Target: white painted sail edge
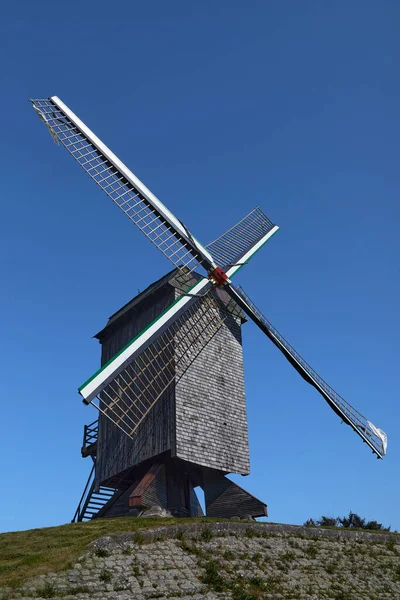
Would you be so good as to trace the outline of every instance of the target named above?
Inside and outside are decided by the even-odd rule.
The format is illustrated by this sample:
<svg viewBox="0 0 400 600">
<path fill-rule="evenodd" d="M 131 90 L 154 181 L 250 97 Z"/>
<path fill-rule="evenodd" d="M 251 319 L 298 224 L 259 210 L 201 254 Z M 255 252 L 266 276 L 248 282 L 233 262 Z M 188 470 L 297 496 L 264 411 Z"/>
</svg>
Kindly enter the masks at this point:
<svg viewBox="0 0 400 600">
<path fill-rule="evenodd" d="M 123 175 L 131 184 L 135 186 L 146 199 L 171 225 L 183 239 L 201 255 L 207 258 L 210 263 L 215 266 L 211 255 L 190 233 L 189 236 L 186 229 L 181 223 L 169 210 L 132 172 L 79 118 L 57 96 L 49 98 L 77 127 L 88 139 Z"/>
</svg>

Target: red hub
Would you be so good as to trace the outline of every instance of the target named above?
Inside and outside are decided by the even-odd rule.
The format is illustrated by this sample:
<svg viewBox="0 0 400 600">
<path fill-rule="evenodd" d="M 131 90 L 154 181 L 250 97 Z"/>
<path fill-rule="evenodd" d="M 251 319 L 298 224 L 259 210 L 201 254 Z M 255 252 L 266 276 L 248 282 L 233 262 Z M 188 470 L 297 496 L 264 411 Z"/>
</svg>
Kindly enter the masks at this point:
<svg viewBox="0 0 400 600">
<path fill-rule="evenodd" d="M 228 276 L 222 268 L 218 267 L 216 267 L 216 268 L 209 272 L 209 278 L 217 285 L 222 285 L 228 280 Z"/>
</svg>

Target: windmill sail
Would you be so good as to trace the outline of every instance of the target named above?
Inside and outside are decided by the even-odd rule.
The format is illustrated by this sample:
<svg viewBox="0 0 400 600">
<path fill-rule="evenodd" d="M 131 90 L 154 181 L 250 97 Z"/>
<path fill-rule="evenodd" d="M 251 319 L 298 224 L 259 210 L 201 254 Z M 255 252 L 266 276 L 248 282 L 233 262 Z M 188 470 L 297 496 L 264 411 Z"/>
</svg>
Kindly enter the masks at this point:
<svg viewBox="0 0 400 600">
<path fill-rule="evenodd" d="M 387 441 L 386 434 L 375 426 L 353 407 L 319 376 L 315 371 L 285 339 L 266 318 L 240 287 L 236 288 L 230 285 L 228 289 L 231 296 L 248 316 L 252 319 L 279 349 L 304 379 L 316 388 L 335 412 L 341 419 L 353 428 L 356 433 L 367 443 L 375 454 L 381 459 L 386 453 Z"/>
<path fill-rule="evenodd" d="M 224 269 L 237 264 L 246 252 L 251 249 L 270 232 L 275 233 L 278 229 L 263 212 L 258 206 L 234 226 L 218 238 L 206 246 L 212 255 L 215 262 Z"/>
<path fill-rule="evenodd" d="M 188 289 L 185 285 L 188 280 L 187 274 L 181 272 L 174 279 L 180 295 L 177 300 L 115 356 L 81 386 L 79 392 L 86 404 L 92 404 L 102 412 L 128 435 L 132 437 L 139 425 L 176 376 L 180 377 L 195 357 L 199 354 L 223 323 L 228 313 L 238 316 L 237 308 L 234 302 L 230 302 L 225 309 L 216 311 L 215 301 L 210 293 L 213 284 L 203 277 Z M 277 230 L 278 226 L 274 226 L 261 237 L 257 236 L 255 243 L 240 256 L 237 264 L 231 266 L 227 271 L 229 278 L 237 272 Z M 176 375 L 172 374 L 171 365 L 167 358 L 170 354 L 169 346 L 175 334 L 175 363 Z M 203 322 L 197 324 L 193 331 L 186 331 L 186 323 L 193 322 L 197 314 L 203 314 Z M 148 387 L 135 383 L 138 377 L 147 381 Z M 135 377 L 133 369 L 137 369 L 140 365 L 140 375 Z M 182 332 L 186 332 L 189 346 L 182 336 Z M 144 368 L 147 360 L 150 369 Z M 159 358 L 153 360 L 154 355 Z M 181 340 L 178 346 L 177 339 Z M 208 306 L 209 312 L 205 310 Z"/>
<path fill-rule="evenodd" d="M 157 402 L 168 390 L 173 383 L 177 383 L 195 359 L 222 326 L 229 313 L 212 293 L 198 299 L 179 317 L 152 343 L 131 361 L 108 383 L 91 403 L 95 407 L 127 435 L 133 438 L 142 422 Z"/>
<path fill-rule="evenodd" d="M 189 266 L 192 270 L 200 264 L 207 270 L 216 267 L 210 254 L 191 234 L 184 224 L 175 217 L 159 200 L 117 157 L 57 96 L 46 99 L 32 100 L 33 106 L 40 118 L 47 126 L 54 140 L 64 146 L 86 172 L 143 233 L 151 240 L 176 267 Z"/>
<path fill-rule="evenodd" d="M 111 382 L 138 356 L 151 344 L 167 329 L 171 326 L 176 319 L 185 311 L 189 309 L 198 300 L 198 296 L 206 295 L 213 285 L 207 279 L 202 278 L 197 282 L 183 294 L 178 297 L 173 304 L 160 315 L 147 327 L 129 342 L 130 343 L 100 369 L 79 388 L 79 392 L 83 398 L 84 402 L 88 404 Z"/>
</svg>

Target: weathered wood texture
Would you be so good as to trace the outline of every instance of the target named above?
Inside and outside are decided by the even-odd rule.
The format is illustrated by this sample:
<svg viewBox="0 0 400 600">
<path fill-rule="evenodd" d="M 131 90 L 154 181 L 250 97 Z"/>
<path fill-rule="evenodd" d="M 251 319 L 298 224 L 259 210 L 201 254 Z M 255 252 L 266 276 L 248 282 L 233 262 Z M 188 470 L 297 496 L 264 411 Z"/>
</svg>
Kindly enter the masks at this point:
<svg viewBox="0 0 400 600">
<path fill-rule="evenodd" d="M 122 516 L 128 516 L 130 511 L 129 502 L 129 498 L 130 492 L 133 486 L 127 490 L 126 490 L 116 499 L 114 503 L 109 503 L 111 504 L 107 506 L 95 517 L 108 518 L 112 518 Z"/>
<path fill-rule="evenodd" d="M 267 516 L 267 507 L 264 503 L 253 496 L 236 484 L 221 474 L 207 470 L 204 474 L 203 481 L 203 487 L 205 496 L 206 514 L 210 517 L 221 517 L 225 518 L 234 517 L 245 517 L 249 516 L 256 517 Z"/>
<path fill-rule="evenodd" d="M 172 385 L 157 403 L 140 426 L 136 439 L 132 440 L 101 415 L 99 419 L 99 432 L 96 474 L 96 485 L 112 480 L 114 486 L 116 475 L 142 462 L 165 452 L 189 462 L 226 472 L 235 472 L 245 474 L 249 473 L 249 456 L 240 324 L 240 318 L 229 315 L 225 322 L 177 383 Z M 178 293 L 168 281 L 172 278 L 163 278 L 161 286 L 157 286 L 140 301 L 121 309 L 121 313 L 113 316 L 104 330 L 97 335 L 102 345 L 102 364 L 108 361 L 138 333 L 173 302 Z"/>
<path fill-rule="evenodd" d="M 177 383 L 175 393 L 176 419 L 176 456 L 186 461 L 227 472 L 235 472 L 248 475 L 250 469 L 249 458 L 247 418 L 244 385 L 244 376 L 240 319 L 228 314 L 224 324 L 215 335 Z"/>
<path fill-rule="evenodd" d="M 203 516 L 203 512 L 194 490 L 194 484 L 187 464 L 177 459 L 167 459 L 165 463 L 154 462 L 147 467 L 138 467 L 136 480 L 125 490 L 116 495 L 115 502 L 108 503 L 101 512 L 100 517 L 113 517 L 125 515 L 135 515 L 148 508 L 157 506 L 167 510 L 176 516 Z"/>
<path fill-rule="evenodd" d="M 157 463 L 154 463 L 144 475 L 140 481 L 132 487 L 129 497 L 129 506 L 134 507 L 146 507 L 157 506 L 166 507 L 167 501 L 166 487 L 165 466 Z"/>
<path fill-rule="evenodd" d="M 106 518 L 128 515 L 135 516 L 147 508 L 154 506 L 159 506 L 163 508 L 167 508 L 167 493 L 166 488 L 165 465 L 154 463 L 148 471 L 142 472 L 138 478 L 127 489 L 123 491 L 116 497 L 115 501 L 108 504 L 101 510 L 97 516 Z"/>
<path fill-rule="evenodd" d="M 99 423 L 98 452 L 96 470 L 96 484 L 105 481 L 115 475 L 139 463 L 168 450 L 174 451 L 175 433 L 175 419 L 174 396 L 173 388 L 170 388 L 160 399 L 141 425 L 135 439 L 132 440 L 111 423 L 107 418 L 100 414 Z M 102 346 L 101 364 L 103 365 L 128 343 L 137 334 L 151 322 L 175 300 L 174 288 L 167 284 L 151 295 L 151 299 L 141 303 L 125 313 L 109 327 L 105 328 L 100 339 Z"/>
</svg>

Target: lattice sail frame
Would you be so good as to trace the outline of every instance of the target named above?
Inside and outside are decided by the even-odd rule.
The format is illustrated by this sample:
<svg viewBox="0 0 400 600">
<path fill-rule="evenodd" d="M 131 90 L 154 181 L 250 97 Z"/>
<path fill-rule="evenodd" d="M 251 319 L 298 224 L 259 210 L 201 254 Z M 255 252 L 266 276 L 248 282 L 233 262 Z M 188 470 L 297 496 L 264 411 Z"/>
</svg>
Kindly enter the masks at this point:
<svg viewBox="0 0 400 600">
<path fill-rule="evenodd" d="M 209 252 L 193 237 L 189 231 L 159 200 L 65 104 L 58 97 L 31 100 L 36 112 L 48 128 L 54 140 L 63 145 L 78 163 L 94 181 L 163 254 L 178 268 L 188 267 L 192 270 L 201 265 L 208 271 L 216 266 Z"/>
<path fill-rule="evenodd" d="M 156 403 L 169 389 L 172 385 L 177 383 L 195 359 L 222 326 L 228 315 L 228 310 L 209 292 L 193 304 L 165 331 L 136 358 L 130 363 L 108 384 L 91 404 L 110 420 L 130 438 L 134 438 L 140 425 Z"/>
<path fill-rule="evenodd" d="M 218 238 L 206 246 L 212 255 L 215 262 L 221 267 L 225 269 L 230 266 L 237 264 L 241 257 L 269 232 L 276 227 L 258 206 L 234 226 Z"/>
<path fill-rule="evenodd" d="M 381 458 L 386 454 L 387 440 L 386 434 L 370 422 L 331 387 L 301 356 L 260 311 L 241 287 L 233 288 L 237 295 L 232 296 L 237 302 L 240 298 L 244 301 L 238 305 L 260 326 L 260 322 L 264 326 L 263 330 L 271 340 L 284 354 L 300 374 L 319 391 L 334 411 L 366 442 L 377 456 Z"/>
<path fill-rule="evenodd" d="M 176 301 L 158 317 L 143 331 L 134 338 L 114 357 L 83 384 L 79 387 L 79 392 L 87 404 L 101 392 L 138 353 L 143 351 L 145 347 L 160 335 L 166 328 L 170 326 L 177 317 L 194 303 L 198 297 L 207 294 L 213 285 L 208 279 L 202 278 L 188 290 L 185 283 L 189 276 L 190 271 L 180 270 L 181 277 L 175 277 L 180 294 Z M 226 273 L 230 280 L 274 234 L 279 228 L 274 226 L 246 252 L 240 258 L 237 264 L 229 268 Z"/>
</svg>

